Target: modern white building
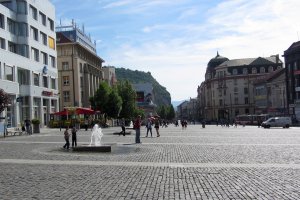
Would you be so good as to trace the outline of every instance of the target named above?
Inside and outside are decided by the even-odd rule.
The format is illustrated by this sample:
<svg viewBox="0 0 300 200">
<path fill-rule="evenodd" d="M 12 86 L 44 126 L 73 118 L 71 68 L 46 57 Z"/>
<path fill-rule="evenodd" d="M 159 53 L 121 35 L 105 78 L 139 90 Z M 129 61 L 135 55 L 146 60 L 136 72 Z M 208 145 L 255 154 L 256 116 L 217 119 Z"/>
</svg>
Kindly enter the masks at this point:
<svg viewBox="0 0 300 200">
<path fill-rule="evenodd" d="M 11 105 L 0 115 L 7 117 L 8 121 L 8 126 L 15 127 L 22 123 L 26 119 L 39 119 L 42 126 L 47 124 L 49 120 L 49 114 L 58 111 L 58 76 L 56 62 L 56 35 L 54 26 L 55 18 L 55 7 L 47 0 L 0 0 L 0 87 L 12 97 Z"/>
</svg>

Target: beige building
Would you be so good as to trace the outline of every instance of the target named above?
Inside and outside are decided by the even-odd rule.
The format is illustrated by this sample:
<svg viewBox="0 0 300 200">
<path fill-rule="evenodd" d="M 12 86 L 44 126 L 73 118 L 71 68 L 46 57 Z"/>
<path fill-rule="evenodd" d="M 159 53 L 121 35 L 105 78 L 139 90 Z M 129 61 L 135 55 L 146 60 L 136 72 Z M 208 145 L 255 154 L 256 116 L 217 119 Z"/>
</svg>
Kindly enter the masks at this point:
<svg viewBox="0 0 300 200">
<path fill-rule="evenodd" d="M 258 78 L 281 68 L 283 64 L 278 55 L 274 56 L 253 58 L 236 59 L 230 60 L 217 54 L 217 56 L 209 61 L 205 76 L 205 80 L 198 88 L 198 101 L 200 105 L 200 111 L 202 118 L 206 118 L 208 120 L 221 120 L 219 119 L 233 120 L 237 114 L 255 114 L 254 81 Z"/>
<path fill-rule="evenodd" d="M 61 26 L 56 28 L 57 40 L 57 61 L 59 81 L 58 83 L 60 94 L 60 111 L 64 107 L 90 107 L 89 97 L 94 95 L 95 91 L 98 89 L 100 82 L 104 80 L 104 75 L 102 69 L 102 63 L 105 61 L 99 57 L 96 52 L 96 44 L 92 42 L 89 36 L 88 36 L 74 24 L 71 26 Z"/>
<path fill-rule="evenodd" d="M 104 82 L 105 80 L 108 84 L 108 85 L 112 87 L 112 86 L 116 85 L 117 82 L 115 70 L 115 67 L 109 66 L 105 66 L 102 68 L 104 75 Z"/>
</svg>

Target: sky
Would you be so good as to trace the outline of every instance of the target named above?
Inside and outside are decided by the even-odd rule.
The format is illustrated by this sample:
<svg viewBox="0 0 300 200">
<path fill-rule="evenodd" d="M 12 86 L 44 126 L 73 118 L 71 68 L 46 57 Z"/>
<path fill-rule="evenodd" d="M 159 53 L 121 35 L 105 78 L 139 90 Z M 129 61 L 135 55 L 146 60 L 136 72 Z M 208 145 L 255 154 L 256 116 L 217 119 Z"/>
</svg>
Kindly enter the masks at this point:
<svg viewBox="0 0 300 200">
<path fill-rule="evenodd" d="M 294 0 L 83 0 L 50 0 L 56 8 L 56 24 L 70 25 L 73 18 L 80 29 L 84 25 L 85 32 L 91 35 L 92 40 L 96 41 L 98 56 L 105 60 L 104 66 L 113 66 L 148 72 L 163 86 L 170 92 L 172 101 L 180 101 L 197 97 L 197 87 L 203 82 L 207 64 L 217 53 L 230 59 L 265 57 L 278 54 L 282 56 L 285 50 L 294 42 L 298 41 L 300 36 L 300 0 Z"/>
</svg>

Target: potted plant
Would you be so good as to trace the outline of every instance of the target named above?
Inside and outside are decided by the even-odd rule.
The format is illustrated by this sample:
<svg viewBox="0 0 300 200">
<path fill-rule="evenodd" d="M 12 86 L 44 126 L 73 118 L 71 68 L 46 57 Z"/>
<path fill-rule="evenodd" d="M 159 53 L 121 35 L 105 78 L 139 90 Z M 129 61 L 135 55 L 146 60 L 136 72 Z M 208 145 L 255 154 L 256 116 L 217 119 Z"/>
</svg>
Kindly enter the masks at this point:
<svg viewBox="0 0 300 200">
<path fill-rule="evenodd" d="M 33 133 L 40 133 L 40 120 L 38 119 L 32 119 L 31 124 L 32 122 L 33 128 Z"/>
</svg>

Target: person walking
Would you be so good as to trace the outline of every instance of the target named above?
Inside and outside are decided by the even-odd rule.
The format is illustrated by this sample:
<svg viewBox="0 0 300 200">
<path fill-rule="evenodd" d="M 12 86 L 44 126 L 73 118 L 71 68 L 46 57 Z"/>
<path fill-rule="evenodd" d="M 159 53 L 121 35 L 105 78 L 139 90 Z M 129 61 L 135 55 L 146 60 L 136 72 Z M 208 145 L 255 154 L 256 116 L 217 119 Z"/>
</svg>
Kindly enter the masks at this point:
<svg viewBox="0 0 300 200">
<path fill-rule="evenodd" d="M 142 116 L 138 115 L 134 123 L 134 128 L 136 132 L 135 143 L 141 143 L 140 140 L 140 135 L 141 121 L 141 117 Z"/>
<path fill-rule="evenodd" d="M 30 135 L 32 133 L 31 128 L 31 123 L 29 119 L 27 119 L 24 121 L 25 125 L 27 134 Z"/>
<path fill-rule="evenodd" d="M 66 142 L 64 146 L 63 147 L 63 148 L 68 149 L 69 149 L 70 144 L 69 139 L 70 134 L 69 133 L 69 129 L 68 126 L 64 132 L 64 138 Z"/>
<path fill-rule="evenodd" d="M 121 124 L 121 132 L 119 132 L 119 136 L 122 134 L 124 137 L 126 133 L 126 130 L 124 120 Z"/>
<path fill-rule="evenodd" d="M 149 117 L 146 125 L 147 130 L 146 135 L 146 137 L 148 137 L 148 133 L 150 130 L 151 136 L 152 138 L 152 122 L 150 118 Z"/>
<path fill-rule="evenodd" d="M 84 124 L 85 126 L 85 131 L 89 130 L 88 129 L 89 122 L 88 118 L 85 118 Z"/>
<path fill-rule="evenodd" d="M 77 144 L 77 130 L 75 126 L 73 126 L 72 131 L 72 147 L 76 146 L 75 147 L 78 145 Z"/>
<path fill-rule="evenodd" d="M 160 126 L 159 119 L 157 118 L 155 118 L 154 127 L 156 129 L 157 137 L 160 137 L 159 130 L 159 124 Z"/>
</svg>

